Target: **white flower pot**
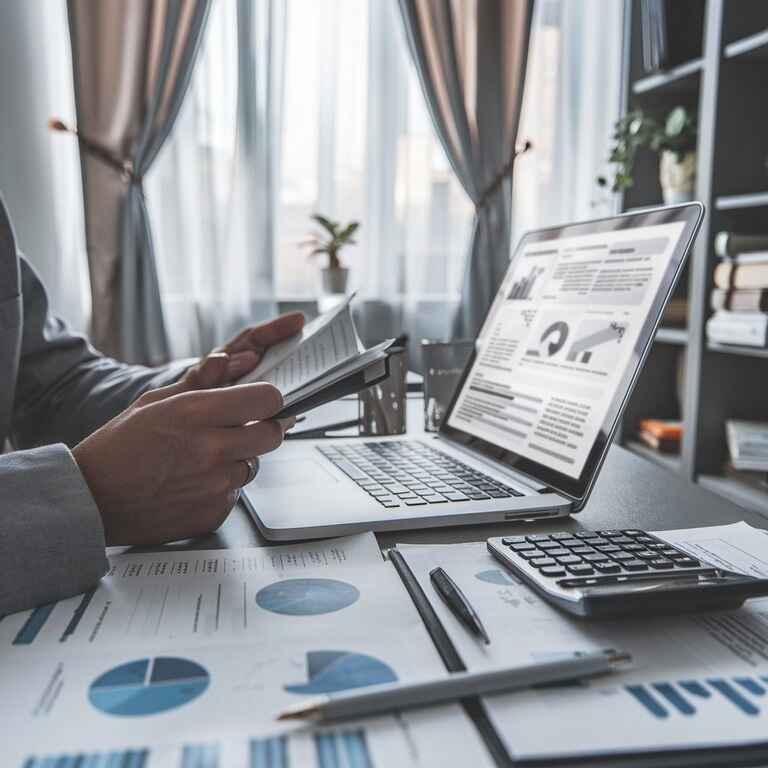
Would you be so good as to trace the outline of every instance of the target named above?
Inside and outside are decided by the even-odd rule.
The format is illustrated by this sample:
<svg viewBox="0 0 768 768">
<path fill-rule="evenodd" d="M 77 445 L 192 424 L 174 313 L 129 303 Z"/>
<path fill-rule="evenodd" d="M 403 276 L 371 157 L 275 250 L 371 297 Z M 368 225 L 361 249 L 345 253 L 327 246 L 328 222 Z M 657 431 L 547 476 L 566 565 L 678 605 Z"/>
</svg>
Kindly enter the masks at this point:
<svg viewBox="0 0 768 768">
<path fill-rule="evenodd" d="M 329 268 L 327 267 L 322 269 L 322 288 L 324 293 L 329 294 L 344 294 L 346 291 L 348 276 L 348 269 L 343 267 L 335 268 Z"/>
<path fill-rule="evenodd" d="M 674 204 L 688 202 L 694 200 L 696 171 L 696 153 L 692 151 L 685 154 L 682 160 L 678 160 L 678 155 L 672 151 L 666 150 L 661 153 L 659 170 L 663 199 L 665 204 Z"/>
</svg>

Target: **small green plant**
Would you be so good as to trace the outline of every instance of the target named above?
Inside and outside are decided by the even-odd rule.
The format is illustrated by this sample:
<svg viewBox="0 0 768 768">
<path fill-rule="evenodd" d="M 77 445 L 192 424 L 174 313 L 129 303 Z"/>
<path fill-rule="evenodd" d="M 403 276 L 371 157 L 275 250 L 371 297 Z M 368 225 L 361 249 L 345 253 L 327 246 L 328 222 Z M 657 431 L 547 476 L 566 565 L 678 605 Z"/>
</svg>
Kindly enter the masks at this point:
<svg viewBox="0 0 768 768">
<path fill-rule="evenodd" d="M 615 165 L 614 179 L 610 186 L 613 193 L 625 190 L 633 185 L 632 174 L 637 151 L 644 147 L 658 153 L 668 150 L 675 153 L 679 162 L 689 152 L 696 148 L 696 115 L 681 105 L 671 110 L 663 121 L 652 115 L 639 110 L 632 111 L 617 121 L 614 127 L 613 144 L 609 157 L 609 162 Z M 604 176 L 599 176 L 596 181 L 600 187 L 609 187 L 609 180 Z"/>
<path fill-rule="evenodd" d="M 302 243 L 303 247 L 311 248 L 310 256 L 326 254 L 328 258 L 328 268 L 337 269 L 341 267 L 341 263 L 339 259 L 339 253 L 342 248 L 356 243 L 353 237 L 360 225 L 356 220 L 344 225 L 319 214 L 314 214 L 310 217 L 325 231 L 311 233 L 310 239 Z"/>
</svg>

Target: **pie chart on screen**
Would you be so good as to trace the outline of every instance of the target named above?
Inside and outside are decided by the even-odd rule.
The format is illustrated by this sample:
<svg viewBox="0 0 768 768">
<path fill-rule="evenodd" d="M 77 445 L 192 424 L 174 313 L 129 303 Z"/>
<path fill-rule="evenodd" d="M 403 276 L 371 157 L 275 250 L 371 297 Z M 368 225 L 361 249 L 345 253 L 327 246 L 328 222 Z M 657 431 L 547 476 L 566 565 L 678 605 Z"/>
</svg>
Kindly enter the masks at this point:
<svg viewBox="0 0 768 768">
<path fill-rule="evenodd" d="M 88 694 L 90 703 L 98 710 L 108 715 L 133 717 L 155 715 L 186 705 L 203 694 L 210 684 L 210 677 L 206 669 L 192 660 L 176 657 L 155 657 L 136 660 L 114 667 L 98 677 L 90 686 Z"/>
</svg>

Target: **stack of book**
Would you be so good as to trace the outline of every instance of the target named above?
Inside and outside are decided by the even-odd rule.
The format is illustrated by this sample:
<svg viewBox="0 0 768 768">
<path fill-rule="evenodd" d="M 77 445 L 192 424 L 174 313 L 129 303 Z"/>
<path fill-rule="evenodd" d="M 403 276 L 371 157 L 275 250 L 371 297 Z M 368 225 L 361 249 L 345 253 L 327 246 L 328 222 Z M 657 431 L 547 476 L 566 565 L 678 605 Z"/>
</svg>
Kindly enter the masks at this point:
<svg viewBox="0 0 768 768">
<path fill-rule="evenodd" d="M 642 56 L 643 70 L 649 74 L 672 67 L 700 55 L 704 14 L 704 6 L 702 0 L 640 0 Z"/>
<path fill-rule="evenodd" d="M 721 260 L 715 269 L 714 278 L 715 288 L 712 293 L 711 306 L 715 313 L 707 322 L 707 338 L 714 343 L 764 347 L 768 346 L 768 235 L 741 235 L 728 232 L 719 232 L 715 240 L 715 253 Z"/>
<path fill-rule="evenodd" d="M 766 489 L 766 479 L 768 475 L 768 423 L 737 420 L 728 420 L 726 424 L 726 434 L 730 460 L 725 469 L 727 475 L 746 483 L 751 486 Z"/>
<path fill-rule="evenodd" d="M 675 421 L 655 419 L 645 419 L 640 422 L 639 439 L 647 446 L 660 453 L 679 454 L 682 435 L 682 425 L 680 421 Z"/>
</svg>

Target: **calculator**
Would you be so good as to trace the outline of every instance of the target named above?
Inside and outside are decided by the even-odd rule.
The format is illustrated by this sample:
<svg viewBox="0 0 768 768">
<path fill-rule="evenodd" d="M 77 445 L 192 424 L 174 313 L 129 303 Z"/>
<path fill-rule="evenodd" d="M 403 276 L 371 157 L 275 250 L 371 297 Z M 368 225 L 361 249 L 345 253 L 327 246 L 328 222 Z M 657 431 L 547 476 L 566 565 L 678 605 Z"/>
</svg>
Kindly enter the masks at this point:
<svg viewBox="0 0 768 768">
<path fill-rule="evenodd" d="M 576 616 L 600 618 L 649 615 L 738 608 L 748 598 L 768 595 L 768 580 L 732 572 L 695 558 L 646 531 L 636 530 L 603 530 L 524 535 L 488 539 L 487 546 L 492 556 L 550 603 Z"/>
</svg>

